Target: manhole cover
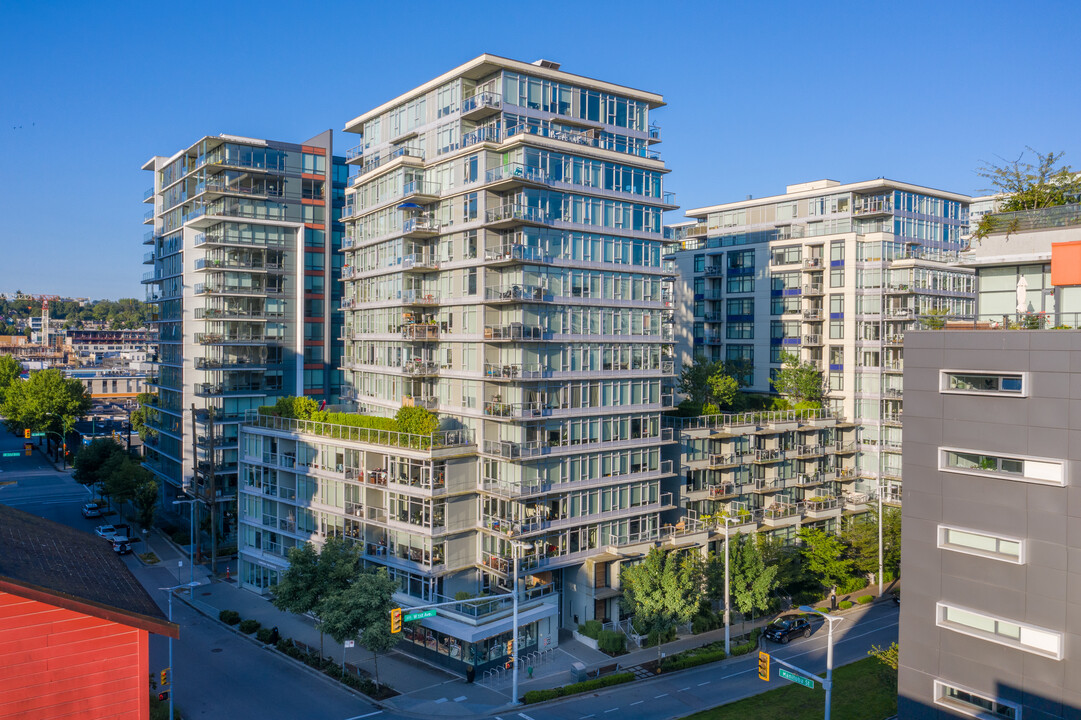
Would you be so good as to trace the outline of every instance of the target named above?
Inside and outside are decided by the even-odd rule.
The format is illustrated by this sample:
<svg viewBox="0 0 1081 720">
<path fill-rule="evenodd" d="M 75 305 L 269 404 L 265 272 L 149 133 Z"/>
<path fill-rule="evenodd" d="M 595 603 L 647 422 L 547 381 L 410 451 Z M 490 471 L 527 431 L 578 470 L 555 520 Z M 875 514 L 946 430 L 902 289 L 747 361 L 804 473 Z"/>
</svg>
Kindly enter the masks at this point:
<svg viewBox="0 0 1081 720">
<path fill-rule="evenodd" d="M 214 648 L 210 651 L 213 653 L 218 653 L 223 652 L 223 649 L 221 648 Z"/>
</svg>

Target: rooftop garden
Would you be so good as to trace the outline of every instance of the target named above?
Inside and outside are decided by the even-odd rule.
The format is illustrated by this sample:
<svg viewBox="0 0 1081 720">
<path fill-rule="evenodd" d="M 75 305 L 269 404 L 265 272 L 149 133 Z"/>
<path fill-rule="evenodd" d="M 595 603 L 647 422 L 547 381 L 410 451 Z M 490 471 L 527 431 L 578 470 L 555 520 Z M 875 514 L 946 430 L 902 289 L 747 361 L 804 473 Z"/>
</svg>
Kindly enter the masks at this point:
<svg viewBox="0 0 1081 720">
<path fill-rule="evenodd" d="M 1064 153 L 1040 153 L 1030 148 L 1025 148 L 1035 156 L 1035 162 L 1026 162 L 1024 151 L 1013 161 L 1002 160 L 1002 165 L 984 162 L 976 172 L 993 186 L 985 190 L 998 198 L 996 210 L 982 217 L 973 234 L 978 241 L 992 234 L 1016 232 L 1047 227 L 1057 227 L 1081 224 L 1081 174 L 1068 165 L 1059 163 Z"/>
<path fill-rule="evenodd" d="M 422 450 L 466 444 L 470 442 L 469 430 L 438 430 L 439 420 L 435 414 L 422 407 L 401 407 L 393 418 L 371 416 L 355 413 L 320 410 L 317 402 L 307 397 L 281 397 L 273 406 L 262 406 L 249 420 L 257 426 L 284 429 L 333 438 Z"/>
<path fill-rule="evenodd" d="M 692 365 L 681 370 L 678 387 L 685 398 L 670 414 L 676 417 L 694 417 L 727 414 L 753 414 L 789 411 L 817 410 L 823 407 L 825 388 L 822 374 L 812 362 L 801 362 L 796 355 L 785 353 L 782 357 L 783 366 L 771 382 L 777 395 L 746 392 L 743 388 L 750 383 L 753 369 L 745 363 L 729 361 L 710 361 L 702 356 L 697 357 Z"/>
</svg>

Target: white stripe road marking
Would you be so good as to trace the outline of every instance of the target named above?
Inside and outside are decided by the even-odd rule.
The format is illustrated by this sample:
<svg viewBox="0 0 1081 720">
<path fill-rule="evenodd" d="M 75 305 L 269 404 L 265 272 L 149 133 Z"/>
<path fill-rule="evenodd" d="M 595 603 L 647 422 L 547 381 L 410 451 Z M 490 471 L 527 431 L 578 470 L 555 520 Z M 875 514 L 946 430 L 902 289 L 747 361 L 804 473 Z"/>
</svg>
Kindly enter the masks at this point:
<svg viewBox="0 0 1081 720">
<path fill-rule="evenodd" d="M 619 710 L 619 709 L 618 705 L 617 707 L 605 711 L 604 710 L 605 714 Z"/>
<path fill-rule="evenodd" d="M 590 715 L 581 716 L 580 720 L 586 720 L 595 716 L 595 714 L 588 714 Z"/>
<path fill-rule="evenodd" d="M 690 689 L 689 685 L 688 687 L 682 688 L 676 692 L 681 692 L 686 691 Z"/>
<path fill-rule="evenodd" d="M 696 686 L 700 687 L 706 685 L 707 685 L 711 682 L 710 681 L 707 681 L 700 683 Z"/>
<path fill-rule="evenodd" d="M 461 702 L 469 698 L 466 696 L 460 696 L 455 698 L 454 697 L 454 702 Z"/>
<path fill-rule="evenodd" d="M 645 701 L 641 700 L 639 701 L 637 701 L 630 704 L 632 706 L 643 703 Z"/>
<path fill-rule="evenodd" d="M 668 693 L 662 693 L 662 694 L 655 696 L 654 695 L 654 699 L 657 699 L 668 696 Z"/>
<path fill-rule="evenodd" d="M 349 720 L 359 720 L 373 716 L 379 714 L 383 712 L 381 709 L 376 711 L 346 719 Z"/>
<path fill-rule="evenodd" d="M 533 718 L 529 716 L 524 713 L 519 713 L 520 716 L 526 720 L 534 720 Z"/>
</svg>

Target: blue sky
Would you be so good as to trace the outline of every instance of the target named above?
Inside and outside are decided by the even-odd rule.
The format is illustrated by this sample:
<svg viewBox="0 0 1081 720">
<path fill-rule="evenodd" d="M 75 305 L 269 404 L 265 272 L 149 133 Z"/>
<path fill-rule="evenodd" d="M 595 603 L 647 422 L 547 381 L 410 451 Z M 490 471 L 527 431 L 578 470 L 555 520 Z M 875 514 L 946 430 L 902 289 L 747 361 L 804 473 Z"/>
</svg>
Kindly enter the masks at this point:
<svg viewBox="0 0 1081 720">
<path fill-rule="evenodd" d="M 0 1 L 0 290 L 97 297 L 141 296 L 143 192 L 152 178 L 139 167 L 153 154 L 170 154 L 205 134 L 230 133 L 299 141 L 332 127 L 338 153 L 356 143 L 339 131 L 347 120 L 485 51 L 527 61 L 542 57 L 562 62 L 564 70 L 662 93 L 669 105 L 653 115 L 664 131 L 660 149 L 671 170 L 665 186 L 687 208 L 782 192 L 786 184 L 827 177 L 847 182 L 882 176 L 972 194 L 987 186 L 973 171 L 981 161 L 1016 155 L 1028 145 L 1042 151 L 1066 151 L 1065 161 L 1081 167 L 1074 33 L 1081 25 L 1081 3 L 1028 1 L 862 3 L 649 1 L 554 3 L 183 2 L 93 3 Z"/>
</svg>

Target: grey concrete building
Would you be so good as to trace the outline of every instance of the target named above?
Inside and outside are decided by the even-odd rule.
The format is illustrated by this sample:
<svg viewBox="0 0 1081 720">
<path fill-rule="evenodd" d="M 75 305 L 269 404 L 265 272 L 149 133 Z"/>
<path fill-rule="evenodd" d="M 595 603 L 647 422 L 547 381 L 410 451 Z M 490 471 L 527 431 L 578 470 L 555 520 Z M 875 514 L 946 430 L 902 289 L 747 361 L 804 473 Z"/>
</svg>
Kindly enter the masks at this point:
<svg viewBox="0 0 1081 720">
<path fill-rule="evenodd" d="M 905 592 L 900 622 L 899 717 L 906 719 L 971 717 L 1016 720 L 1044 720 L 1081 717 L 1081 489 L 1076 486 L 1081 444 L 1081 334 L 1073 331 L 945 331 L 908 332 L 905 339 L 905 421 L 902 568 Z"/>
</svg>

